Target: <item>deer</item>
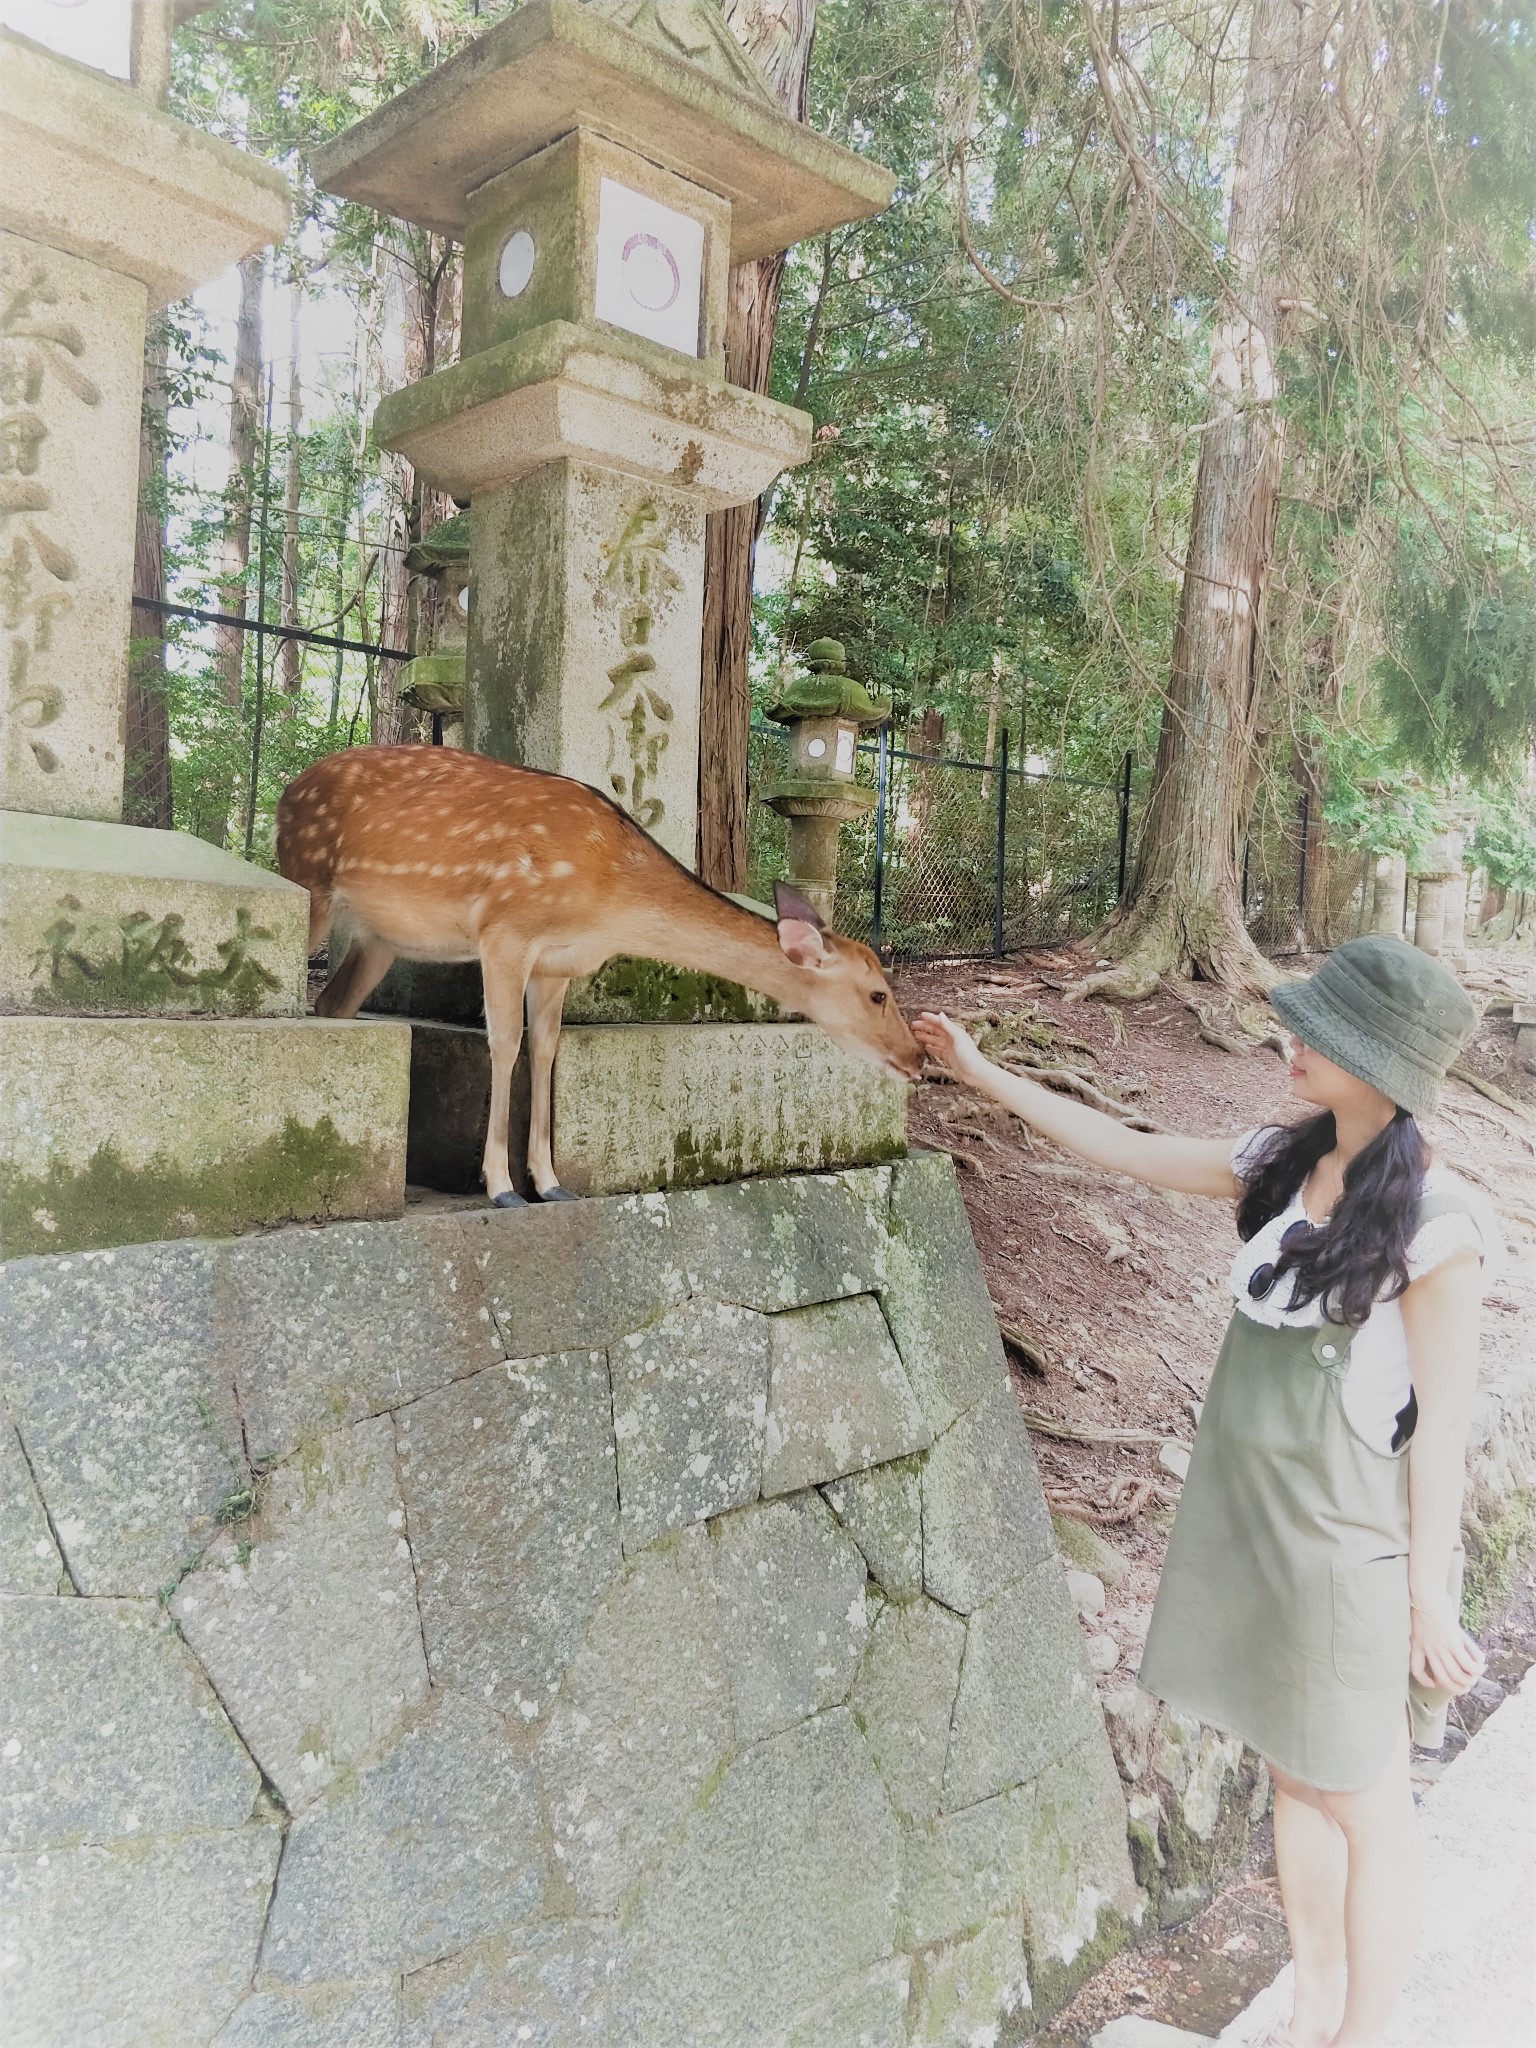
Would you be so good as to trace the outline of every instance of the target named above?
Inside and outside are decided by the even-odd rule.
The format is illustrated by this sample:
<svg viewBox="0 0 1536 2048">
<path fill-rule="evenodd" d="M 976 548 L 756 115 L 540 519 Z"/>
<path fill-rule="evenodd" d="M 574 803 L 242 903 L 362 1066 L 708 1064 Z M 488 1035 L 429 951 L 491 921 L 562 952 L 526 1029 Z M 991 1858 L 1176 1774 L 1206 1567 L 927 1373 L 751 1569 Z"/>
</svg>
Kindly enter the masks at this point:
<svg viewBox="0 0 1536 2048">
<path fill-rule="evenodd" d="M 899 1081 L 916 1081 L 924 1061 L 871 948 L 827 928 L 817 910 L 790 886 L 776 884 L 773 918 L 707 886 L 605 794 L 575 779 L 449 747 L 361 746 L 324 757 L 287 785 L 276 810 L 278 871 L 310 894 L 310 956 L 327 941 L 336 907 L 344 906 L 356 934 L 315 1002 L 317 1015 L 353 1019 L 396 959 L 480 963 L 492 1079 L 482 1170 L 487 1196 L 498 1209 L 525 1206 L 511 1183 L 508 1150 L 511 1087 L 526 1019 L 530 1070 L 529 1180 L 541 1203 L 575 1199 L 558 1183 L 552 1157 L 553 1073 L 568 982 L 594 973 L 618 953 L 736 980 L 820 1026 L 842 1049 Z"/>
</svg>

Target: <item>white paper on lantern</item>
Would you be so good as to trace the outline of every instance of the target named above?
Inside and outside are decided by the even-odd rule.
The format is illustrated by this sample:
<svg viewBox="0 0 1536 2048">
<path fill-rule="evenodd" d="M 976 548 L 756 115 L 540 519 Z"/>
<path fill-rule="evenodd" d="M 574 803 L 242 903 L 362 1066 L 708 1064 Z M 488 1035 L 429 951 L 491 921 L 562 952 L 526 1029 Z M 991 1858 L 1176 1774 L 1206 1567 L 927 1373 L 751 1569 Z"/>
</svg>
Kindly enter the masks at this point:
<svg viewBox="0 0 1536 2048">
<path fill-rule="evenodd" d="M 689 355 L 698 356 L 704 237 L 703 223 L 604 176 L 600 191 L 595 309 L 598 318 Z"/>
<path fill-rule="evenodd" d="M 130 78 L 132 11 L 130 0 L 0 0 L 0 22 L 60 54 L 124 80 Z"/>
<path fill-rule="evenodd" d="M 840 773 L 852 773 L 854 768 L 856 733 L 855 728 L 839 726 L 837 736 L 835 766 Z"/>
</svg>

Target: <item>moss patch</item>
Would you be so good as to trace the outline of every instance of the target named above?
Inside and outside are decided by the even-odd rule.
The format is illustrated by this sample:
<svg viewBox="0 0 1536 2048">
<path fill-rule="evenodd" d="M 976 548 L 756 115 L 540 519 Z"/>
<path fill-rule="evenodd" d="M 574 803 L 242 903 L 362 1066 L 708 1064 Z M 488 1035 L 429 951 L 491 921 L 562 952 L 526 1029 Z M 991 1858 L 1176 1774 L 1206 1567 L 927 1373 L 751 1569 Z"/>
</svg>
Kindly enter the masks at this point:
<svg viewBox="0 0 1536 2048">
<path fill-rule="evenodd" d="M 742 1023 L 777 1020 L 780 1014 L 773 1001 L 728 980 L 702 972 L 684 970 L 647 959 L 620 956 L 608 962 L 596 975 L 572 982 L 565 1004 L 566 1022 L 713 1022 Z"/>
<path fill-rule="evenodd" d="M 344 1139 L 328 1115 L 310 1126 L 289 1117 L 279 1132 L 219 1162 L 192 1171 L 159 1151 L 142 1168 L 128 1165 L 110 1141 L 99 1147 L 83 1168 L 56 1164 L 45 1177 L 6 1172 L 0 1183 L 0 1239 L 6 1256 L 93 1249 L 192 1235 L 224 1235 L 255 1224 L 389 1213 L 394 1204 L 390 1151 Z"/>
<path fill-rule="evenodd" d="M 1536 1497 L 1528 1490 L 1510 1495 L 1489 1525 L 1473 1524 L 1466 1532 L 1467 1559 L 1462 1598 L 1462 1624 L 1475 1635 L 1510 1594 L 1518 1566 L 1536 1545 Z"/>
</svg>

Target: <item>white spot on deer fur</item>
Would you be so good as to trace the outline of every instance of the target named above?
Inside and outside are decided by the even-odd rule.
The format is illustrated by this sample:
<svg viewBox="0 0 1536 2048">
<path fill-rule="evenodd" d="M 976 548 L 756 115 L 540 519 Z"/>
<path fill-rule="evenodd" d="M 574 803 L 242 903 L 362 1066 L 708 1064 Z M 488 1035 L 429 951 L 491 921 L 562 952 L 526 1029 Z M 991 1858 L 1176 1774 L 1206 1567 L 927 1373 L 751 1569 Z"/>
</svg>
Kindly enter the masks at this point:
<svg viewBox="0 0 1536 2048">
<path fill-rule="evenodd" d="M 549 871 L 552 877 L 563 877 L 574 873 L 575 869 L 572 863 L 564 861 L 558 861 L 553 863 Z"/>
</svg>

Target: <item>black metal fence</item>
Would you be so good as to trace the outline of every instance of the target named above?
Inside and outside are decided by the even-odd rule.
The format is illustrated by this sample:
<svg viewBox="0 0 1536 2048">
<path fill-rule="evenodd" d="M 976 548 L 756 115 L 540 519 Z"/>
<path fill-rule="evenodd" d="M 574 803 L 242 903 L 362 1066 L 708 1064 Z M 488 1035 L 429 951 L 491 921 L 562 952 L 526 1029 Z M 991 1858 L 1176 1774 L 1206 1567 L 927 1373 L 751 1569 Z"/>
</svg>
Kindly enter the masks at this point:
<svg viewBox="0 0 1536 2048">
<path fill-rule="evenodd" d="M 994 763 L 925 755 L 896 746 L 884 732 L 857 750 L 856 778 L 876 791 L 876 804 L 865 817 L 845 824 L 839 837 L 838 927 L 896 958 L 986 956 L 1082 936 L 1103 922 L 1124 890 L 1140 800 L 1129 754 L 1113 783 L 1014 766 L 1006 731 Z M 759 793 L 788 769 L 789 739 L 778 728 L 753 728 L 749 743 L 749 889 L 763 896 L 786 871 L 788 822 L 769 809 Z"/>
</svg>

